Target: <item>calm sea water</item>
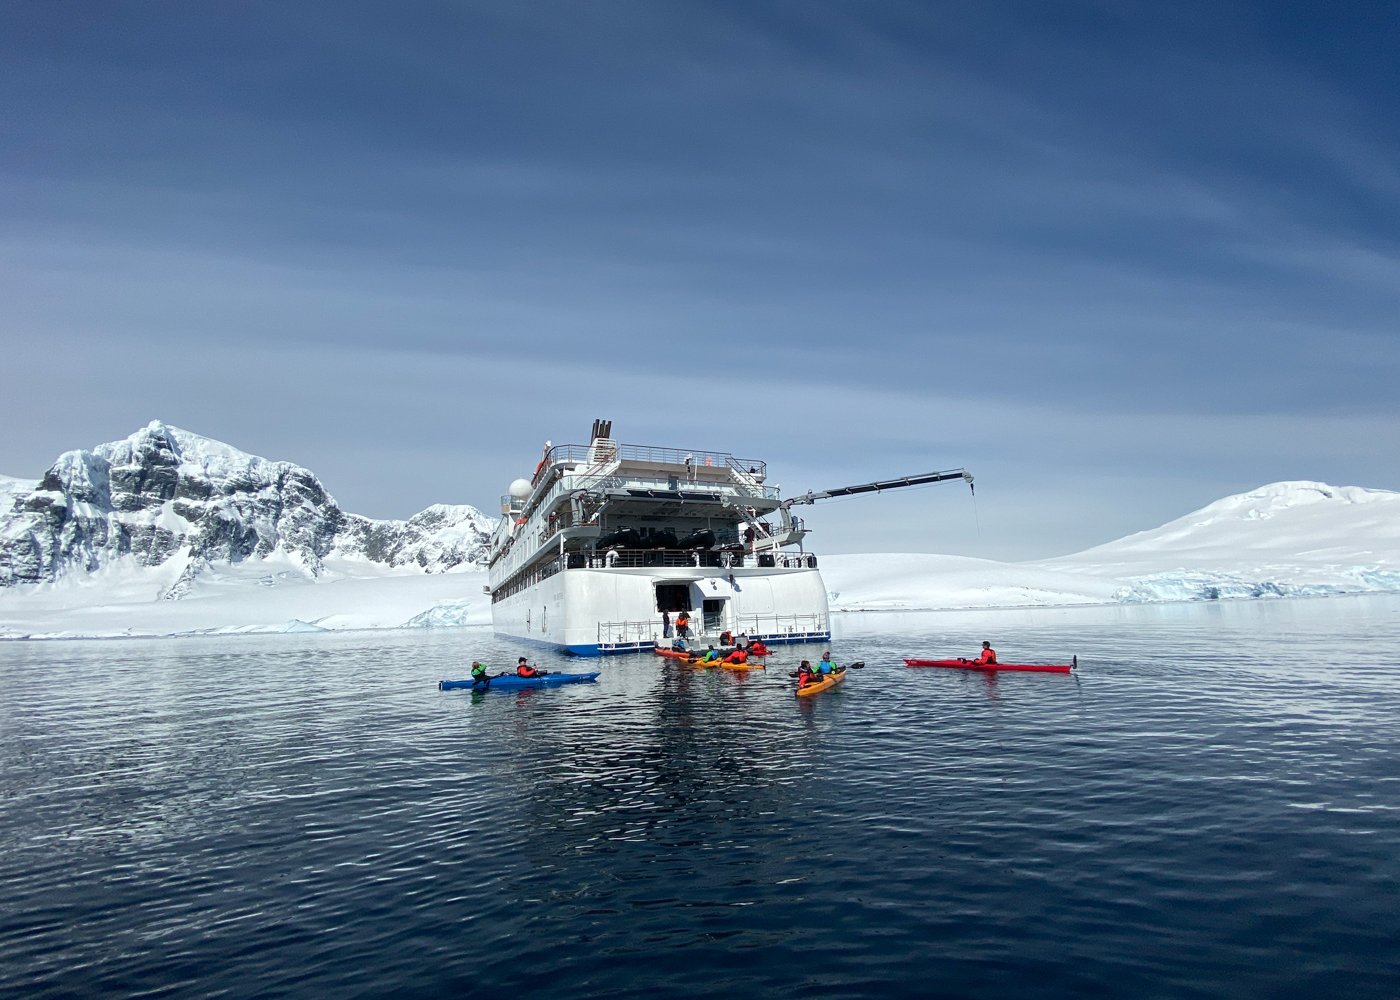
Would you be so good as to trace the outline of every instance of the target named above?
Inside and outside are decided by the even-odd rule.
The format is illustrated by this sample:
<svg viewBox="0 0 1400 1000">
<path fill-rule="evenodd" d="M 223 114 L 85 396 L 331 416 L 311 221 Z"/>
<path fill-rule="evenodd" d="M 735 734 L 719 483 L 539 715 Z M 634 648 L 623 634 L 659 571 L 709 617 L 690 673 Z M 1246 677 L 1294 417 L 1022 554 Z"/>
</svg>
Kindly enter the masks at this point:
<svg viewBox="0 0 1400 1000">
<path fill-rule="evenodd" d="M 1400 986 L 1400 599 L 1366 598 L 1147 608 L 844 617 L 833 644 L 839 659 L 868 662 L 838 690 L 798 701 L 785 671 L 811 648 L 785 650 L 764 675 L 701 674 L 642 656 L 603 660 L 601 684 L 521 693 L 438 692 L 475 655 L 505 665 L 518 650 L 480 630 L 0 645 L 0 993 L 16 996 L 333 997 L 379 996 L 684 997 L 1396 997 Z M 899 656 L 968 653 L 985 637 L 1008 659 L 1081 660 L 1077 677 L 905 670 Z"/>
</svg>

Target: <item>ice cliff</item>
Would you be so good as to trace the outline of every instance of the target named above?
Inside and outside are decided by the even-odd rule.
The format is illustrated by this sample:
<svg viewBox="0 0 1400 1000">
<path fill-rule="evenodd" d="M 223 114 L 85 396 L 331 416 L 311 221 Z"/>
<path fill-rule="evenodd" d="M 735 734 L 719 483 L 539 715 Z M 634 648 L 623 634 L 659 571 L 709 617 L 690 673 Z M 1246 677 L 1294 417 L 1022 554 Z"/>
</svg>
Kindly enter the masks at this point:
<svg viewBox="0 0 1400 1000">
<path fill-rule="evenodd" d="M 115 568 L 163 568 L 163 597 L 182 598 L 202 573 L 219 566 L 259 559 L 289 565 L 312 577 L 321 576 L 330 560 L 342 564 L 363 563 L 431 574 L 480 568 L 493 520 L 471 506 L 435 505 L 405 521 L 376 520 L 343 511 L 311 471 L 290 463 L 269 461 L 156 420 L 127 439 L 63 454 L 38 482 L 0 477 L 0 587 L 41 584 Z"/>
</svg>

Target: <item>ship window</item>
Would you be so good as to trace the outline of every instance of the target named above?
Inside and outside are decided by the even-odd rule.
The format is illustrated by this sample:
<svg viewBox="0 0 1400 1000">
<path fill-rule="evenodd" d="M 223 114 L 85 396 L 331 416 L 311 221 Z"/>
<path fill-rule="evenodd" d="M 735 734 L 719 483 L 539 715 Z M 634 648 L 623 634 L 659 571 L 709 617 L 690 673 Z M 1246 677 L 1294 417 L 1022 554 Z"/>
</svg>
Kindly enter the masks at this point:
<svg viewBox="0 0 1400 1000">
<path fill-rule="evenodd" d="M 690 588 L 689 584 L 656 584 L 656 591 L 657 611 L 661 612 L 692 611 Z"/>
</svg>

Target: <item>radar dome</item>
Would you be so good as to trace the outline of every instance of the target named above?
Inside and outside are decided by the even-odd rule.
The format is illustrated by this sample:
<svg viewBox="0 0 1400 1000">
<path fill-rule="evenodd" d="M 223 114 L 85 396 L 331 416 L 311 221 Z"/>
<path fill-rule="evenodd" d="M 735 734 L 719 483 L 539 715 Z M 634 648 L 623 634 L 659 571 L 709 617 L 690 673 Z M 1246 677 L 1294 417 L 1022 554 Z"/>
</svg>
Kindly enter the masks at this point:
<svg viewBox="0 0 1400 1000">
<path fill-rule="evenodd" d="M 513 480 L 508 489 L 509 495 L 517 499 L 524 499 L 528 497 L 532 491 L 532 487 L 530 481 L 523 478 Z"/>
</svg>

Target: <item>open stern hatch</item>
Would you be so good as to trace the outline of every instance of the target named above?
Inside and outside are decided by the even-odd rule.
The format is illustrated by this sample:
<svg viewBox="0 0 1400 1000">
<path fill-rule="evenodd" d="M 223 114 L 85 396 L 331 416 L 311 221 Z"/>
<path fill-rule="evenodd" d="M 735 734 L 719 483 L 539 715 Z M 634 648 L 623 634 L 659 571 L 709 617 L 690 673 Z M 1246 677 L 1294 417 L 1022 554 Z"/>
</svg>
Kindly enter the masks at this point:
<svg viewBox="0 0 1400 1000">
<path fill-rule="evenodd" d="M 646 650 L 669 643 L 679 614 L 687 613 L 693 639 L 716 643 L 723 632 L 764 638 L 768 643 L 829 641 L 828 606 L 815 556 L 802 550 L 806 529 L 790 512 L 791 503 L 823 498 L 823 493 L 782 501 L 776 488 L 766 484 L 766 464 L 720 452 L 622 444 L 611 438 L 611 423 L 595 420 L 589 445 L 553 445 L 548 442 L 531 478 L 516 480 L 501 501 L 502 518 L 490 539 L 489 588 L 496 633 L 589 655 Z"/>
</svg>

